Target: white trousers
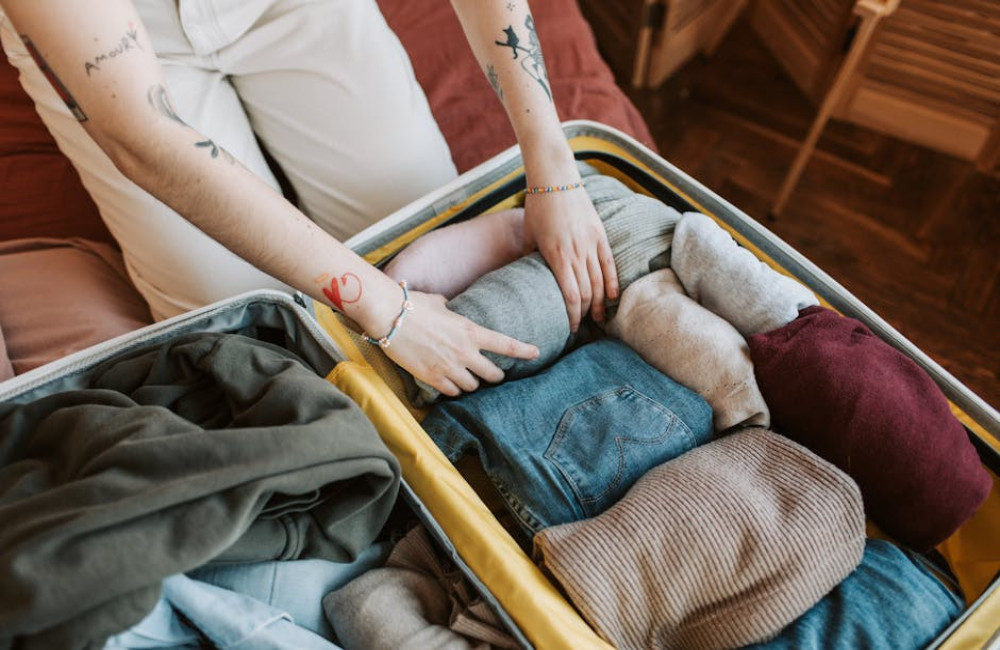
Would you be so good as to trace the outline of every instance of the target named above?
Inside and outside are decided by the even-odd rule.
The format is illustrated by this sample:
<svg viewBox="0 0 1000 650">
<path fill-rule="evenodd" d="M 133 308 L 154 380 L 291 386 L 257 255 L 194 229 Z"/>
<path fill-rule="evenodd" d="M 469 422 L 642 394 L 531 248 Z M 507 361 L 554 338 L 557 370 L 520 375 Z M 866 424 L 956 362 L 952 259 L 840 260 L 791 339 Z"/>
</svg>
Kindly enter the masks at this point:
<svg viewBox="0 0 1000 650">
<path fill-rule="evenodd" d="M 280 166 L 296 192 L 301 210 L 339 240 L 347 237 L 458 175 L 404 50 L 372 0 L 135 0 L 135 5 L 153 41 L 175 109 L 183 120 L 215 141 L 277 190 L 278 184 L 258 146 L 260 141 Z M 284 284 L 249 265 L 123 176 L 68 111 L 24 47 L 11 22 L 0 11 L 0 39 L 11 63 L 19 69 L 21 82 L 62 151 L 71 159 L 123 253 L 131 279 L 150 305 L 154 317 L 162 319 L 244 291 L 259 288 L 287 288 Z"/>
</svg>

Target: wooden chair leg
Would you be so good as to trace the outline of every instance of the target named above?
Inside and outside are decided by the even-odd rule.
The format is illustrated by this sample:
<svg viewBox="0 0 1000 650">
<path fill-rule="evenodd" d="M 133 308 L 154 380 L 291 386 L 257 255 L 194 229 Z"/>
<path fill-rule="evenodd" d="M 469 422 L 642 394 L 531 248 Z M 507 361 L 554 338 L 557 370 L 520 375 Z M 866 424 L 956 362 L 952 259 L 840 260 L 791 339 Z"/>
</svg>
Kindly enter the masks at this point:
<svg viewBox="0 0 1000 650">
<path fill-rule="evenodd" d="M 887 12 L 882 8 L 873 8 L 871 3 L 862 0 L 855 6 L 855 12 L 860 15 L 860 23 L 849 50 L 821 104 L 806 138 L 800 147 L 795 159 L 782 184 L 771 210 L 772 216 L 779 216 L 786 206 L 791 194 L 800 178 L 822 132 L 858 65 L 879 21 Z"/>
<path fill-rule="evenodd" d="M 653 12 L 664 10 L 658 0 L 646 0 L 642 12 L 642 24 L 640 28 L 633 67 L 632 88 L 639 89 L 647 87 L 649 82 L 648 75 L 652 43 L 652 36 L 656 27 Z"/>
</svg>

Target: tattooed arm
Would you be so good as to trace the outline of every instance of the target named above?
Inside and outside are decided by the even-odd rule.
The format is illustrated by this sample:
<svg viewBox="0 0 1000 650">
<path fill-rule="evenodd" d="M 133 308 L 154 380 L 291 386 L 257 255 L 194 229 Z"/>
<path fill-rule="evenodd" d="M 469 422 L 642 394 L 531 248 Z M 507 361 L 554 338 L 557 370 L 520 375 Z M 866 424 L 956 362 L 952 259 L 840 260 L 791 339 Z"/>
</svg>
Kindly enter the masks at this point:
<svg viewBox="0 0 1000 650">
<path fill-rule="evenodd" d="M 189 127 L 173 110 L 151 42 L 130 0 L 83 2 L 76 0 L 0 0 L 0 4 L 57 91 L 88 133 L 125 175 L 243 258 L 285 282 L 342 311 L 376 338 L 388 332 L 402 305 L 402 291 L 393 281 L 320 229 L 281 196 L 216 145 L 212 138 Z M 480 353 L 480 349 L 528 359 L 537 354 L 537 349 L 483 328 L 447 310 L 441 297 L 413 292 L 410 297 L 416 307 L 386 353 L 407 370 L 450 396 L 478 386 L 476 376 L 495 382 L 503 373 Z"/>
<path fill-rule="evenodd" d="M 528 186 L 552 186 L 567 185 L 580 180 L 571 151 L 565 139 L 552 99 L 552 93 L 533 19 L 526 0 L 452 0 L 472 49 L 504 106 L 515 132 L 523 154 Z M 583 315 L 590 311 L 595 320 L 602 321 L 604 317 L 604 298 L 616 299 L 618 292 L 617 272 L 603 226 L 583 188 L 544 194 L 529 194 L 526 199 L 525 240 L 527 248 L 537 246 L 555 275 L 565 299 L 572 328 L 576 329 Z"/>
</svg>

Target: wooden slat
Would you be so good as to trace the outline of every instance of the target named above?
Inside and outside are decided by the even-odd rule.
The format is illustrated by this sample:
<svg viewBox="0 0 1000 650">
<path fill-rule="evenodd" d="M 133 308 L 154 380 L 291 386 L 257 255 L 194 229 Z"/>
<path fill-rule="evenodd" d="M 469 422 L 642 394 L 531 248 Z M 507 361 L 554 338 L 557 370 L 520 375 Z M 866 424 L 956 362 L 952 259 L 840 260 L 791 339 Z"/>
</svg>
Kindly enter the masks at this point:
<svg viewBox="0 0 1000 650">
<path fill-rule="evenodd" d="M 995 59 L 978 56 L 934 43 L 928 42 L 920 42 L 918 51 L 927 56 L 959 68 L 976 72 L 1000 80 L 1000 55 Z M 884 30 L 879 39 L 879 45 L 888 46 L 901 49 L 912 47 L 914 39 L 898 31 Z"/>
<path fill-rule="evenodd" d="M 894 88 L 888 88 L 867 78 L 859 87 L 846 111 L 834 116 L 878 131 L 967 160 L 975 160 L 989 137 L 991 123 L 976 114 L 960 116 L 953 105 L 939 105 L 926 101 L 914 101 Z"/>
<path fill-rule="evenodd" d="M 934 42 L 949 43 L 959 47 L 964 46 L 979 50 L 986 56 L 996 53 L 997 34 L 991 31 L 991 24 L 975 20 L 961 21 L 941 17 L 938 12 L 926 11 L 927 7 L 903 3 L 894 15 L 887 19 L 887 26 L 899 22 L 921 27 L 924 31 L 921 38 Z"/>
<path fill-rule="evenodd" d="M 930 100 L 952 105 L 959 111 L 971 111 L 981 114 L 988 120 L 1000 117 L 1000 85 L 997 81 L 981 77 L 977 78 L 961 70 L 944 68 L 927 59 L 910 55 L 906 61 L 897 53 L 875 52 L 871 55 L 866 77 L 876 80 L 887 86 L 895 87 L 925 96 Z"/>
</svg>

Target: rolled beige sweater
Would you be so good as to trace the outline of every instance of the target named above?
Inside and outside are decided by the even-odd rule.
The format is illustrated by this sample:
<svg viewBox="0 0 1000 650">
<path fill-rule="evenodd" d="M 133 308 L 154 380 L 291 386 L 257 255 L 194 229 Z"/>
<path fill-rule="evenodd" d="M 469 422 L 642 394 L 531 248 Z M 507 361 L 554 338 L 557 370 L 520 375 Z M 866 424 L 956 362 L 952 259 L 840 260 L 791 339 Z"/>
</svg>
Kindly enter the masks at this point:
<svg viewBox="0 0 1000 650">
<path fill-rule="evenodd" d="M 560 584 L 593 628 L 621 650 L 673 648 L 734 648 L 767 640 L 808 610 L 859 565 L 865 545 L 865 522 L 860 492 L 848 475 L 795 443 L 763 428 L 749 428 L 703 445 L 646 473 L 617 504 L 595 518 L 552 527 L 535 534 L 535 557 Z"/>
<path fill-rule="evenodd" d="M 714 429 L 718 433 L 737 426 L 770 426 L 769 411 L 757 385 L 747 342 L 733 326 L 686 295 L 682 286 L 672 270 L 664 269 L 650 274 L 633 283 L 622 293 L 616 315 L 608 324 L 607 331 L 633 349 L 647 362 L 674 380 L 702 396 L 712 408 Z"/>
</svg>

